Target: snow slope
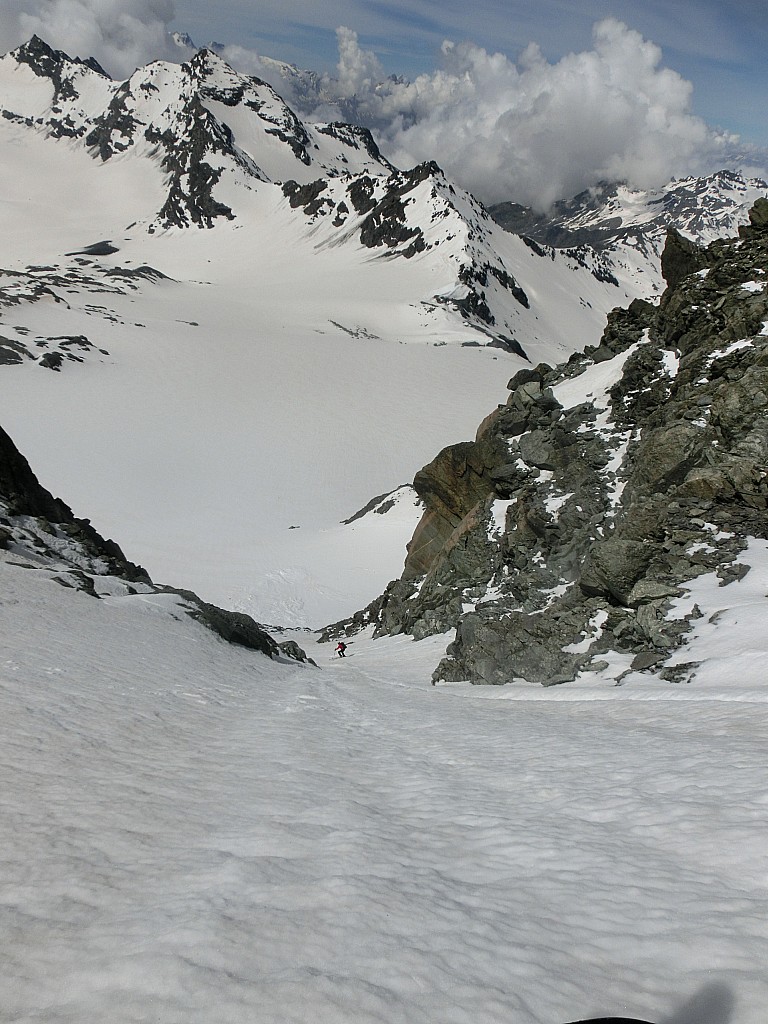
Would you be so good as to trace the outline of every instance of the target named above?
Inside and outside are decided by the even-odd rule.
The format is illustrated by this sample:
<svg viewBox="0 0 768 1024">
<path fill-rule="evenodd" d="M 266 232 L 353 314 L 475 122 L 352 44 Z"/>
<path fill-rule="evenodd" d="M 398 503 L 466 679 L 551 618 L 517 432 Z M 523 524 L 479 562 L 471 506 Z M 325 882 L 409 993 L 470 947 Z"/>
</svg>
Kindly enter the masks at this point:
<svg viewBox="0 0 768 1024">
<path fill-rule="evenodd" d="M 419 516 L 412 503 L 343 528 L 339 525 L 374 497 L 406 483 L 442 446 L 471 436 L 487 409 L 506 397 L 505 382 L 526 361 L 511 350 L 519 344 L 532 362 L 556 362 L 599 337 L 606 310 L 628 296 L 570 260 L 540 255 L 493 224 L 473 199 L 450 184 L 435 167 L 400 176 L 374 159 L 364 135 L 340 125 L 305 129 L 263 83 L 236 75 L 207 51 L 186 66 L 152 64 L 121 85 L 37 42 L 0 60 L 0 132 L 0 351 L 15 353 L 0 369 L 3 423 L 48 485 L 160 580 L 194 589 L 215 603 L 248 611 L 261 621 L 321 625 L 365 606 L 401 569 L 406 542 Z M 266 177 L 289 174 L 298 184 L 325 174 L 335 205 L 314 216 Z M 399 230 L 392 206 L 402 205 L 405 227 L 425 244 L 407 258 L 386 232 Z M 351 195 L 372 182 L 375 210 L 356 208 Z M 206 222 L 212 208 L 231 211 L 211 217 L 210 231 L 168 225 Z M 87 248 L 105 240 L 117 251 L 95 256 Z M 193 173 L 208 177 L 201 196 L 191 185 Z M 40 361 L 59 360 L 58 373 Z"/>
<path fill-rule="evenodd" d="M 65 588 L 0 551 L 3 628 L 0 637 L 3 962 L 0 1001 L 8 1020 L 247 1024 L 314 1020 L 328 1024 L 434 1024 L 549 1024 L 612 1012 L 673 1024 L 763 1024 L 768 996 L 763 755 L 768 736 L 766 696 L 735 673 L 715 686 L 659 686 L 638 680 L 547 689 L 425 685 L 446 639 L 354 641 L 346 663 L 330 659 L 330 644 L 313 651 L 320 667 L 279 664 L 216 639 L 158 594 L 94 598 Z M 768 585 L 764 544 L 748 577 L 724 589 L 698 581 L 695 599 L 731 618 L 719 636 L 733 654 L 744 636 L 732 621 L 760 636 L 749 595 Z"/>
<path fill-rule="evenodd" d="M 189 618 L 179 597 L 97 576 L 94 596 L 65 586 L 29 552 L 0 551 L 0 820 L 3 824 L 0 1006 L 9 1020 L 64 1021 L 373 1024 L 544 1024 L 615 1012 L 675 1024 L 763 1024 L 768 996 L 764 757 L 768 726 L 762 677 L 768 552 L 756 541 L 742 556 L 752 571 L 723 589 L 710 575 L 694 581 L 676 611 L 702 610 L 685 656 L 702 663 L 694 685 L 658 684 L 618 663 L 561 688 L 430 686 L 426 683 L 449 638 L 354 640 L 347 661 L 332 661 L 328 645 L 312 647 L 320 668 L 277 661 L 225 643 Z M 397 571 L 418 513 L 408 488 L 354 518 L 353 512 L 405 481 L 446 442 L 469 437 L 522 361 L 436 295 L 464 299 L 456 274 L 471 250 L 474 269 L 487 241 L 531 302 L 507 307 L 534 362 L 595 341 L 612 287 L 514 239 L 480 238 L 471 201 L 449 199 L 443 183 L 407 193 L 406 223 L 424 231 L 431 246 L 407 258 L 362 244 L 356 223 L 294 209 L 280 186 L 245 174 L 247 145 L 213 191 L 238 211 L 207 231 L 156 228 L 170 179 L 160 154 L 127 149 L 96 160 L 76 134 L 56 136 L 21 117 L 0 119 L 0 399 L 3 421 L 44 482 L 161 579 L 278 623 L 323 622 L 359 608 Z M 107 238 L 118 251 L 101 256 L 68 255 Z"/>
</svg>

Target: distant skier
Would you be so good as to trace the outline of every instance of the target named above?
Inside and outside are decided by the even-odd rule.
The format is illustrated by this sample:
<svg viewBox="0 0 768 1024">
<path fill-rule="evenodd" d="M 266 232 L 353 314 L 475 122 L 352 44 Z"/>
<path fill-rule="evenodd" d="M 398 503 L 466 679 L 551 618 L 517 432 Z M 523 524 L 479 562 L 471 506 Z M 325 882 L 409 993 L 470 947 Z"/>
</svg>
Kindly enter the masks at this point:
<svg viewBox="0 0 768 1024">
<path fill-rule="evenodd" d="M 347 646 L 343 641 L 340 641 L 336 648 L 336 652 L 338 656 L 343 658 L 346 656 L 345 653 Z"/>
</svg>

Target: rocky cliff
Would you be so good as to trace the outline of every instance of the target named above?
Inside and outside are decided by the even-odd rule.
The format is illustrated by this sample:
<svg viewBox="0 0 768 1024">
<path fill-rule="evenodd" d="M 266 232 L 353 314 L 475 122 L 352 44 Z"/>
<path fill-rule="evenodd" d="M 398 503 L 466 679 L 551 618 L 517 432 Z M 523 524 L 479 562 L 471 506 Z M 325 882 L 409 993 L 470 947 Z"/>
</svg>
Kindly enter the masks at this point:
<svg viewBox="0 0 768 1024">
<path fill-rule="evenodd" d="M 77 518 L 69 507 L 41 485 L 28 463 L 5 431 L 0 428 L 0 559 L 29 570 L 42 572 L 64 587 L 84 592 L 94 598 L 133 596 L 137 594 L 167 594 L 180 599 L 178 608 L 227 641 L 259 651 L 271 658 L 286 657 L 301 661 L 308 660 L 304 652 L 291 640 L 280 645 L 248 615 L 224 610 L 203 601 L 194 593 L 155 584 L 144 569 L 129 561 L 115 542 L 102 537 L 87 520 Z"/>
<path fill-rule="evenodd" d="M 544 365 L 519 372 L 509 383 L 510 397 L 482 422 L 475 441 L 447 448 L 415 477 L 414 485 L 427 510 L 409 546 L 404 575 L 343 630 L 374 621 L 379 634 L 408 633 L 418 638 L 456 628 L 456 636 L 432 679 L 501 684 L 519 678 L 547 685 L 571 680 L 580 672 L 601 667 L 608 652 L 631 653 L 631 668 L 656 671 L 664 678 L 680 682 L 687 669 L 664 663 L 684 643 L 697 609 L 680 618 L 669 613 L 682 584 L 714 570 L 724 587 L 747 571 L 738 558 L 750 537 L 768 537 L 768 200 L 758 200 L 740 237 L 698 247 L 674 231 L 668 235 L 662 262 L 667 287 L 656 306 L 639 300 L 611 314 L 600 344 L 555 369 Z"/>
</svg>

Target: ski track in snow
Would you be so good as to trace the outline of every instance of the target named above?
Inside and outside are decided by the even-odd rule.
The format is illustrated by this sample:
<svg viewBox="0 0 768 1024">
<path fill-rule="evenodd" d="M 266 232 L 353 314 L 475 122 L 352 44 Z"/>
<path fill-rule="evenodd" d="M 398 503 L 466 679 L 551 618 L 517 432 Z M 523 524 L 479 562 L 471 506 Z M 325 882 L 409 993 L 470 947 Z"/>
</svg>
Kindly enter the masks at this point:
<svg viewBox="0 0 768 1024">
<path fill-rule="evenodd" d="M 688 700 L 625 700 L 629 687 L 607 688 L 600 702 L 564 688 L 501 700 L 462 684 L 433 688 L 426 681 L 447 639 L 353 641 L 350 662 L 333 661 L 330 644 L 312 648 L 319 668 L 276 663 L 221 642 L 156 595 L 94 600 L 20 568 L 3 565 L 0 643 L 3 970 L 0 998 L 7 1019 L 53 1022 L 328 1022 L 550 1024 L 610 1012 L 679 1024 L 695 1020 L 680 1009 L 694 1000 L 734 1001 L 737 1024 L 764 1024 L 767 990 L 768 898 L 766 894 L 764 753 L 768 736 L 767 702 L 733 703 L 687 688 Z M 710 1015 L 694 1019 L 723 1024 L 730 1018 Z"/>
</svg>

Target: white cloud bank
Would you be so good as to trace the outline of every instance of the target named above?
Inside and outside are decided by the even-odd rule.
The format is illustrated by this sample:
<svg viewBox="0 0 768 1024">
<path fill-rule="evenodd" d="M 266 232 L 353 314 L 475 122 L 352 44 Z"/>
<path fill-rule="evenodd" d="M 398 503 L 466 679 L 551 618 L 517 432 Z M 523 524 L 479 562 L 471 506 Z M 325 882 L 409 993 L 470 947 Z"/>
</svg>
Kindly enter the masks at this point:
<svg viewBox="0 0 768 1024">
<path fill-rule="evenodd" d="M 20 44 L 36 34 L 54 47 L 83 58 L 94 56 L 114 78 L 128 77 L 136 68 L 154 59 L 179 59 L 168 32 L 168 26 L 174 14 L 173 0 L 12 0 L 13 12 L 0 11 L 0 51 L 4 52 Z"/>
<path fill-rule="evenodd" d="M 677 73 L 661 66 L 661 49 L 613 18 L 595 25 L 593 49 L 548 64 L 535 43 L 528 46 L 517 64 L 501 53 L 491 54 L 473 43 L 443 43 L 443 67 L 412 82 L 385 81 L 374 55 L 360 49 L 354 33 L 340 28 L 338 79 L 330 83 L 344 100 L 355 97 L 359 117 L 374 126 L 389 157 L 400 166 L 433 157 L 453 176 L 489 203 L 512 198 L 544 208 L 558 198 L 571 196 L 600 180 L 625 179 L 642 188 L 663 184 L 675 176 L 719 168 L 738 138 L 714 132 L 690 110 L 692 86 Z"/>
<path fill-rule="evenodd" d="M 336 76 L 321 76 L 317 90 L 298 89 L 295 81 L 281 80 L 269 63 L 238 47 L 226 47 L 223 54 L 234 66 L 267 79 L 306 116 L 355 120 L 372 128 L 385 154 L 397 165 L 405 167 L 434 158 L 446 172 L 489 204 L 512 199 L 544 210 L 559 198 L 568 198 L 602 180 L 624 180 L 642 189 L 663 185 L 674 177 L 708 173 L 729 166 L 740 166 L 749 173 L 766 173 L 766 153 L 739 145 L 738 136 L 713 130 L 691 111 L 692 85 L 676 72 L 662 66 L 662 49 L 616 19 L 608 18 L 593 26 L 593 49 L 548 63 L 535 42 L 529 45 L 516 64 L 502 53 L 491 54 L 473 43 L 443 43 L 441 68 L 410 81 L 388 78 L 375 54 L 360 47 L 356 33 L 344 27 L 337 30 L 339 57 Z"/>
</svg>

